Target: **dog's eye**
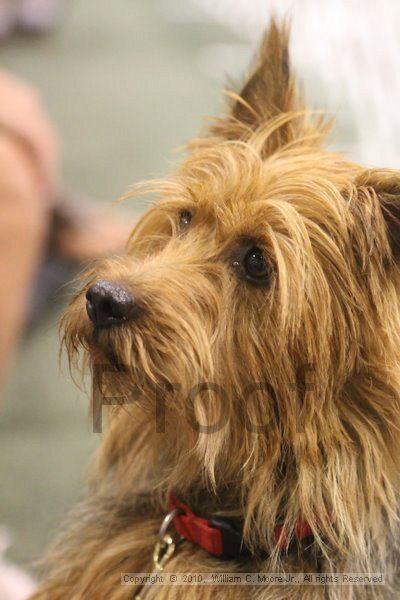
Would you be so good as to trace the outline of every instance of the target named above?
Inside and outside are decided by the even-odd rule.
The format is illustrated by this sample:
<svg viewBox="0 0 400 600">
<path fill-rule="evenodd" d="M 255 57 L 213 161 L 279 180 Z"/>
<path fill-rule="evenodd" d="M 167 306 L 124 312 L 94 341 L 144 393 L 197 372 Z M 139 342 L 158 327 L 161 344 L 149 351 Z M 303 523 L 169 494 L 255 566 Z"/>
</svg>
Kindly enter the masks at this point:
<svg viewBox="0 0 400 600">
<path fill-rule="evenodd" d="M 258 247 L 252 247 L 245 253 L 241 265 L 238 260 L 233 263 L 236 268 L 240 267 L 240 274 L 247 280 L 256 284 L 262 284 L 269 280 L 271 272 L 271 266 L 266 259 L 262 250 Z"/>
<path fill-rule="evenodd" d="M 188 210 L 184 210 L 180 212 L 179 217 L 179 225 L 181 230 L 183 230 L 187 228 L 190 224 L 192 219 L 192 213 Z"/>
</svg>

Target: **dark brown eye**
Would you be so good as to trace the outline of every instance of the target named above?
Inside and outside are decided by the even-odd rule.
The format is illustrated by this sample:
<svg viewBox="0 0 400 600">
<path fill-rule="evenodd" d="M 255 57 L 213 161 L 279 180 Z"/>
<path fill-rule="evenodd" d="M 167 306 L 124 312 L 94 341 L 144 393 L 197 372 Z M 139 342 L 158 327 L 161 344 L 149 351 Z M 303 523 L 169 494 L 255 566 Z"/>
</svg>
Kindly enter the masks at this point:
<svg viewBox="0 0 400 600">
<path fill-rule="evenodd" d="M 271 270 L 269 263 L 267 262 L 261 249 L 257 247 L 252 247 L 245 255 L 243 261 L 243 268 L 246 279 L 247 279 L 255 283 L 262 283 L 268 280 Z"/>
<path fill-rule="evenodd" d="M 192 214 L 189 210 L 184 210 L 180 212 L 179 217 L 179 225 L 181 230 L 185 229 L 190 225 L 192 218 Z"/>
</svg>

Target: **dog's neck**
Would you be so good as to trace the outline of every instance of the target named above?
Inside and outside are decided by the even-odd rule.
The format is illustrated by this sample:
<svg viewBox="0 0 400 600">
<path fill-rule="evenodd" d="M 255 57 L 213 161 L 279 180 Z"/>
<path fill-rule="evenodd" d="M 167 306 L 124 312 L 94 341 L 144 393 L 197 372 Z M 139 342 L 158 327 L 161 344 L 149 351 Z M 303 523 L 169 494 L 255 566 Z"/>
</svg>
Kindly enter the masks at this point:
<svg viewBox="0 0 400 600">
<path fill-rule="evenodd" d="M 367 560 L 380 560 L 372 546 L 382 539 L 381 556 L 388 552 L 387 530 L 397 531 L 397 490 L 400 469 L 396 465 L 399 458 L 397 436 L 393 435 L 397 420 L 376 422 L 366 420 L 364 394 L 377 386 L 382 397 L 393 392 L 388 385 L 370 379 L 367 387 L 361 376 L 348 385 L 341 399 L 342 415 L 327 411 L 325 417 L 331 419 L 331 428 L 316 421 L 299 433 L 291 446 L 274 447 L 271 440 L 257 436 L 252 444 L 259 444 L 263 452 L 255 445 L 253 451 L 259 452 L 259 465 L 255 469 L 250 462 L 233 475 L 226 470 L 229 466 L 228 456 L 215 468 L 213 481 L 209 480 L 204 456 L 193 443 L 194 434 L 178 427 L 176 414 L 166 421 L 164 430 L 157 431 L 154 411 L 144 410 L 139 404 L 131 407 L 128 415 L 123 406 L 113 417 L 99 458 L 97 480 L 111 474 L 121 496 L 131 494 L 133 488 L 152 496 L 158 512 L 167 511 L 169 494 L 172 490 L 197 514 L 240 518 L 243 522 L 243 534 L 250 547 L 272 549 L 275 525 L 282 520 L 289 531 L 294 529 L 299 518 L 305 519 L 316 534 L 316 543 L 329 548 L 332 556 L 350 554 L 359 556 L 358 568 L 368 569 Z M 320 447 L 317 441 L 324 426 L 325 435 L 330 435 Z M 372 543 L 370 555 L 365 549 Z M 363 439 L 358 438 L 360 431 L 364 431 Z M 329 447 L 329 454 L 323 449 Z"/>
</svg>

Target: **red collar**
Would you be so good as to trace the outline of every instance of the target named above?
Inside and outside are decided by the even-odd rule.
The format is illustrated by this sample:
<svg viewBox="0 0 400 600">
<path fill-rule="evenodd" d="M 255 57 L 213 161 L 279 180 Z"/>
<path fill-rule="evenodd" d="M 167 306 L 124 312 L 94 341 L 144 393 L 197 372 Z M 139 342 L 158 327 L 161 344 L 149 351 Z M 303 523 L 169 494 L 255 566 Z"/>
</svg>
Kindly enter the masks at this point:
<svg viewBox="0 0 400 600">
<path fill-rule="evenodd" d="M 207 519 L 194 514 L 189 507 L 177 499 L 172 492 L 169 497 L 169 506 L 170 510 L 178 509 L 182 512 L 173 518 L 174 525 L 178 533 L 187 540 L 199 546 L 210 554 L 225 559 L 233 559 L 242 556 L 248 556 L 252 554 L 244 545 L 242 527 L 230 519 L 223 517 L 218 517 Z M 292 536 L 288 537 L 285 532 L 282 524 L 276 524 L 274 531 L 274 535 L 277 548 L 282 552 L 287 552 L 297 543 L 313 537 L 313 532 L 307 521 L 299 518 L 296 523 Z"/>
</svg>

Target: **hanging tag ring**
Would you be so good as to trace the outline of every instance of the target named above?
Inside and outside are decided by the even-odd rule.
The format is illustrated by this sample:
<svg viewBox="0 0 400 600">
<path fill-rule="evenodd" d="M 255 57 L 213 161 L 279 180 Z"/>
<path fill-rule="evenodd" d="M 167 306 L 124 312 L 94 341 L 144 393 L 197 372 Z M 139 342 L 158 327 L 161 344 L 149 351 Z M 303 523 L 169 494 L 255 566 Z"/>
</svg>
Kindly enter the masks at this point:
<svg viewBox="0 0 400 600">
<path fill-rule="evenodd" d="M 182 536 L 175 540 L 167 532 L 174 518 L 183 512 L 182 509 L 176 508 L 168 513 L 165 517 L 160 527 L 158 535 L 159 538 L 155 545 L 153 553 L 153 568 L 159 571 L 163 570 L 166 563 L 173 554 L 177 545 L 182 540 Z"/>
<path fill-rule="evenodd" d="M 183 513 L 184 512 L 183 510 L 179 508 L 175 508 L 166 515 L 160 527 L 159 532 L 159 538 L 162 539 L 165 535 L 167 532 L 169 527 L 173 521 L 175 517 Z"/>
<path fill-rule="evenodd" d="M 174 539 L 168 532 L 168 530 L 174 518 L 185 511 L 181 510 L 183 509 L 177 508 L 167 514 L 163 520 L 158 533 L 158 539 L 155 545 L 153 553 L 153 560 L 152 573 L 158 573 L 162 572 L 167 562 L 173 555 L 178 544 L 184 539 L 180 536 Z M 153 585 L 147 582 L 138 592 L 135 596 L 135 600 L 143 600 Z"/>
</svg>

